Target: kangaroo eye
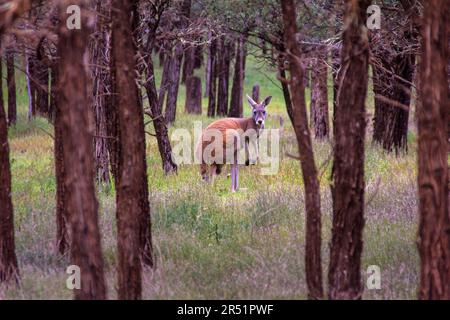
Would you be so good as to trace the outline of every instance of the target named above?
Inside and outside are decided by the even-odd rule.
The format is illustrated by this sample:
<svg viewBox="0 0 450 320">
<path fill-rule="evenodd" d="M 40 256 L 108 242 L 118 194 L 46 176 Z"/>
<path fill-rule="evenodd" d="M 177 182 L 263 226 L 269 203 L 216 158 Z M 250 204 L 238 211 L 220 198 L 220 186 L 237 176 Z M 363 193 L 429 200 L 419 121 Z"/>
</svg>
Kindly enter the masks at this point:
<svg viewBox="0 0 450 320">
<path fill-rule="evenodd" d="M 266 111 L 263 111 L 263 115 L 266 115 Z"/>
</svg>

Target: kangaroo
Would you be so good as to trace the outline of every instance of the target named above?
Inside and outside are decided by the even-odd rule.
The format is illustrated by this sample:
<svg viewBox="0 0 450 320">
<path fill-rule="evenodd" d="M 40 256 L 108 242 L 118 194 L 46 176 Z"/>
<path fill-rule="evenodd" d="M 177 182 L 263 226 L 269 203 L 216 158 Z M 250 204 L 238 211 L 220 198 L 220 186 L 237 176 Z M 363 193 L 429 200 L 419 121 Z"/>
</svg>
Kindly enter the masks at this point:
<svg viewBox="0 0 450 320">
<path fill-rule="evenodd" d="M 246 118 L 226 118 L 218 120 L 210 124 L 203 132 L 197 147 L 197 157 L 201 160 L 200 169 L 200 173 L 204 181 L 213 181 L 216 175 L 220 174 L 224 164 L 231 164 L 231 192 L 237 191 L 239 183 L 239 173 L 238 152 L 245 146 L 247 160 L 244 162 L 247 166 L 250 164 L 248 148 L 250 140 L 255 143 L 264 127 L 267 116 L 266 107 L 270 102 L 272 97 L 270 95 L 259 104 L 247 95 L 247 99 L 252 109 L 252 117 Z"/>
</svg>

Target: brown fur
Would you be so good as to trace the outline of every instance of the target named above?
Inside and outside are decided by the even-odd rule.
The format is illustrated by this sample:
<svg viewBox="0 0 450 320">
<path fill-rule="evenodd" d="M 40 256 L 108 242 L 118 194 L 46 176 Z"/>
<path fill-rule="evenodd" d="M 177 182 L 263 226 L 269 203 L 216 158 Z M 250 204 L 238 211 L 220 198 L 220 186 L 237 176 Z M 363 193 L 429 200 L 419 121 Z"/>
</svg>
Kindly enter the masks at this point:
<svg viewBox="0 0 450 320">
<path fill-rule="evenodd" d="M 223 143 L 223 147 L 226 151 L 227 144 L 232 142 L 233 137 L 229 132 L 227 136 L 227 130 L 241 130 L 245 132 L 250 129 L 259 130 L 252 117 L 247 118 L 226 118 L 218 120 L 212 123 L 204 130 L 199 144 L 197 150 L 197 155 L 200 160 L 201 158 L 200 172 L 204 180 L 209 180 L 210 176 L 219 175 L 225 162 L 223 160 L 221 164 L 215 163 L 208 163 L 207 159 L 203 159 L 203 153 L 206 147 L 210 144 L 214 142 L 214 140 L 210 141 L 203 141 L 203 137 L 205 133 L 210 129 L 215 129 L 220 131 L 222 135 Z M 233 151 L 236 155 L 239 150 L 243 147 L 242 143 L 238 146 Z M 212 155 L 214 156 L 214 152 Z"/>
</svg>

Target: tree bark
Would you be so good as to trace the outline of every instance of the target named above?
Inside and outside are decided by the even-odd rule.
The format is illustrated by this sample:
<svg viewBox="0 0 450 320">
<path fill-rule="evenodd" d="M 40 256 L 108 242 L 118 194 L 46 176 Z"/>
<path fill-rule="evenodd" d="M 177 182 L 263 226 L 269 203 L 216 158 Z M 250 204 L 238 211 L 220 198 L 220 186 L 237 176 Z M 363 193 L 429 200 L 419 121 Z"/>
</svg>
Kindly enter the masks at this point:
<svg viewBox="0 0 450 320">
<path fill-rule="evenodd" d="M 366 24 L 366 11 L 370 1 L 365 0 L 347 1 L 344 25 L 346 26 L 343 35 L 343 46 L 341 52 L 341 68 L 338 76 L 339 90 L 337 94 L 334 130 L 335 147 L 334 148 L 331 193 L 332 191 L 333 209 L 332 236 L 328 279 L 329 283 L 329 299 L 360 299 L 363 291 L 361 280 L 361 257 L 363 246 L 362 233 L 364 225 L 364 171 L 365 105 L 368 81 L 368 67 L 369 51 Z"/>
<path fill-rule="evenodd" d="M 217 80 L 217 44 L 217 40 L 212 40 L 210 45 L 209 52 L 209 60 L 210 66 L 209 70 L 210 74 L 209 78 L 208 101 L 207 117 L 214 117 L 216 113 L 216 102 Z"/>
<path fill-rule="evenodd" d="M 98 13 L 96 21 L 95 32 L 95 36 L 92 40 L 91 47 L 93 69 L 92 71 L 94 80 L 93 93 L 93 106 L 95 127 L 94 146 L 94 153 L 96 178 L 99 183 L 104 183 L 109 184 L 110 181 L 109 166 L 107 118 L 107 97 L 110 93 L 111 80 L 109 67 L 110 57 L 110 44 L 109 11 L 101 1 L 97 0 L 95 6 Z"/>
<path fill-rule="evenodd" d="M 161 157 L 163 169 L 166 175 L 177 172 L 177 166 L 172 159 L 172 149 L 168 135 L 168 131 L 165 119 L 162 110 L 162 104 L 157 92 L 154 71 L 154 66 L 153 59 L 151 54 L 146 54 L 146 61 L 147 66 L 146 71 L 146 80 L 144 85 L 147 95 L 149 103 L 150 111 L 158 145 L 159 152 Z M 155 44 L 156 33 L 157 25 L 150 23 L 148 26 L 149 31 L 145 51 L 147 52 L 152 52 Z M 164 84 L 162 80 L 161 89 Z M 163 81 L 165 77 L 163 72 Z M 167 71 L 165 68 L 162 72 Z"/>
<path fill-rule="evenodd" d="M 186 86 L 186 95 L 185 112 L 193 114 L 202 114 L 202 86 L 200 77 L 191 76 L 187 81 Z"/>
<path fill-rule="evenodd" d="M 170 67 L 169 66 L 167 97 L 165 115 L 166 123 L 170 124 L 174 122 L 176 117 L 176 111 L 178 94 L 180 78 L 180 73 L 181 65 L 183 54 L 183 49 L 182 44 L 176 44 L 174 51 L 169 63 Z"/>
<path fill-rule="evenodd" d="M 231 47 L 230 42 L 225 37 L 221 37 L 219 44 L 220 48 L 219 50 L 220 54 L 218 56 L 219 61 L 218 74 L 217 73 L 218 79 L 217 106 L 217 115 L 222 116 L 226 115 L 228 111 L 229 82 L 230 69 L 231 57 Z"/>
<path fill-rule="evenodd" d="M 0 76 L 0 279 L 0 283 L 8 283 L 12 281 L 18 281 L 19 277 L 19 271 L 15 252 L 14 229 L 13 204 L 11 194 L 11 172 L 9 155 L 8 132 L 7 120 L 3 100 L 3 78 Z M 0 75 L 2 74 L 2 63 L 0 58 Z M 0 33 L 0 52 L 1 50 L 1 31 Z"/>
<path fill-rule="evenodd" d="M 450 3 L 445 0 L 431 0 L 424 3 L 424 7 L 422 31 L 422 52 L 420 76 L 422 103 L 418 109 L 418 130 L 419 134 L 418 151 L 418 176 L 420 221 L 418 237 L 418 245 L 421 261 L 419 299 L 439 299 L 446 300 L 450 299 L 450 239 L 449 192 L 449 178 L 447 157 L 448 151 L 447 131 L 450 119 L 448 110 L 450 101 L 446 67 L 450 57 L 448 39 L 449 35 L 448 18 L 450 11 Z"/>
<path fill-rule="evenodd" d="M 388 74 L 376 66 L 374 68 L 374 93 L 398 102 L 405 106 L 410 106 L 412 86 L 396 77 L 400 77 L 408 82 L 412 82 L 414 69 L 414 54 L 400 54 L 395 57 L 384 56 L 379 58 L 385 70 L 393 69 L 393 74 Z M 409 111 L 391 104 L 383 101 L 375 97 L 374 131 L 373 136 L 373 140 L 381 145 L 386 151 L 390 152 L 394 151 L 397 153 L 401 151 L 407 151 L 407 135 L 408 129 Z"/>
<path fill-rule="evenodd" d="M 327 60 L 327 54 L 326 49 L 319 48 L 316 55 L 317 59 L 311 69 L 311 125 L 314 129 L 315 134 L 315 138 L 320 140 L 329 137 L 329 125 L 328 102 L 328 90 L 327 83 L 328 79 L 326 58 Z"/>
<path fill-rule="evenodd" d="M 17 116 L 16 93 L 16 84 L 15 75 L 14 56 L 14 52 L 7 52 L 6 56 L 7 70 L 7 82 L 8 104 L 8 126 L 15 125 L 17 121 Z"/>
<path fill-rule="evenodd" d="M 71 264 L 78 266 L 81 272 L 81 289 L 73 291 L 75 299 L 106 299 L 106 293 L 103 266 L 103 262 L 98 224 L 98 203 L 95 195 L 94 174 L 94 165 L 92 147 L 92 137 L 89 128 L 89 86 L 88 66 L 86 66 L 83 57 L 87 49 L 87 43 L 89 35 L 89 28 L 85 17 L 83 17 L 81 30 L 69 30 L 66 26 L 66 18 L 65 9 L 69 3 L 65 1 L 60 4 L 60 17 L 58 50 L 60 57 L 58 85 L 58 105 L 61 113 L 60 122 L 62 139 L 64 168 L 71 168 L 64 173 L 67 200 L 67 211 L 71 233 Z M 85 11 L 87 5 L 85 1 L 79 0 L 71 3 L 78 5 Z"/>
<path fill-rule="evenodd" d="M 243 117 L 243 96 L 245 73 L 246 47 L 245 49 L 246 36 L 241 35 L 237 42 L 235 60 L 234 74 L 231 94 L 231 98 L 229 112 L 229 117 Z"/>
<path fill-rule="evenodd" d="M 36 113 L 35 89 L 35 85 L 31 79 L 31 75 L 33 74 L 33 57 L 29 55 L 25 55 L 26 63 L 26 71 L 27 91 L 29 100 L 28 115 L 28 120 L 30 120 L 35 117 Z"/>
<path fill-rule="evenodd" d="M 297 139 L 300 156 L 301 168 L 303 176 L 305 187 L 306 229 L 306 247 L 305 260 L 308 295 L 309 299 L 319 299 L 323 297 L 321 254 L 321 222 L 320 199 L 320 191 L 310 134 L 308 126 L 305 98 L 305 91 L 303 75 L 303 69 L 299 61 L 301 54 L 295 36 L 297 32 L 296 19 L 296 8 L 293 0 L 281 0 L 284 27 L 285 43 L 289 56 L 289 69 L 291 77 L 290 87 L 292 96 L 293 120 L 294 129 Z"/>
<path fill-rule="evenodd" d="M 147 181 L 145 153 L 145 135 L 143 117 L 143 111 L 140 105 L 134 74 L 136 67 L 136 49 L 131 30 L 131 13 L 132 1 L 112 0 L 113 8 L 112 19 L 113 23 L 112 50 L 114 58 L 114 65 L 116 84 L 118 115 L 119 125 L 121 134 L 120 141 L 119 172 L 117 190 L 117 218 L 118 240 L 118 273 L 119 299 L 129 300 L 134 299 L 141 299 L 142 292 L 141 275 L 142 268 L 141 261 L 144 253 L 144 249 L 142 237 L 145 231 L 151 231 L 150 222 L 144 227 L 143 222 L 146 218 L 149 206 L 148 199 L 143 197 L 143 188 Z M 147 257 L 152 259 L 151 237 L 146 244 L 145 248 L 151 256 Z"/>
<path fill-rule="evenodd" d="M 54 153 L 56 185 L 56 219 L 57 233 L 56 237 L 57 241 L 57 249 L 60 254 L 63 255 L 67 253 L 70 245 L 70 241 L 68 232 L 69 220 L 67 208 L 68 208 L 65 181 L 66 181 L 65 172 L 63 136 L 62 115 L 62 111 L 57 102 L 58 100 L 58 95 L 56 87 L 58 82 L 57 71 L 58 66 L 55 65 L 52 80 L 56 82 L 52 89 L 52 99 L 54 103 Z"/>
<path fill-rule="evenodd" d="M 152 115 L 154 127 L 158 144 L 159 151 L 162 161 L 163 169 L 165 174 L 176 173 L 177 171 L 177 165 L 173 162 L 172 157 L 172 150 L 170 142 L 168 135 L 168 130 L 160 104 L 158 102 L 158 96 L 156 90 L 156 86 L 154 78 L 154 71 L 152 57 L 149 55 L 147 59 L 147 65 L 148 71 L 146 85 L 146 90 Z"/>
<path fill-rule="evenodd" d="M 181 83 L 186 85 L 188 78 L 194 75 L 195 59 L 195 53 L 196 47 L 191 45 L 191 46 L 186 49 L 184 56 L 183 70 Z"/>
<path fill-rule="evenodd" d="M 285 53 L 285 49 L 280 47 L 279 51 L 278 66 L 278 70 L 280 78 L 280 82 L 286 107 L 286 110 L 290 119 L 291 123 L 294 123 L 293 113 L 292 106 L 291 96 L 287 82 L 285 81 L 286 77 L 286 71 L 284 65 L 285 57 L 284 59 Z"/>
</svg>

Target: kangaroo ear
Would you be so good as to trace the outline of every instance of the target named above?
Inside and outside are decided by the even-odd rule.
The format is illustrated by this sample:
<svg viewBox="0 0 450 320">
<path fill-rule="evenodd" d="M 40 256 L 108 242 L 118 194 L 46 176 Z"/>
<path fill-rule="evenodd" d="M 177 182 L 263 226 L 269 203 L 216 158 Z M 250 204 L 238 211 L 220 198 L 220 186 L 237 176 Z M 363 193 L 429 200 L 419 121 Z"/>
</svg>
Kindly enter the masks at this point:
<svg viewBox="0 0 450 320">
<path fill-rule="evenodd" d="M 263 102 L 263 105 L 266 106 L 271 102 L 272 96 L 269 96 L 265 98 Z"/>
<path fill-rule="evenodd" d="M 255 107 L 257 104 L 247 93 L 246 97 L 247 95 L 247 99 L 252 108 L 256 108 Z"/>
</svg>

